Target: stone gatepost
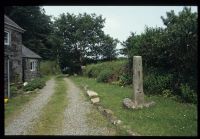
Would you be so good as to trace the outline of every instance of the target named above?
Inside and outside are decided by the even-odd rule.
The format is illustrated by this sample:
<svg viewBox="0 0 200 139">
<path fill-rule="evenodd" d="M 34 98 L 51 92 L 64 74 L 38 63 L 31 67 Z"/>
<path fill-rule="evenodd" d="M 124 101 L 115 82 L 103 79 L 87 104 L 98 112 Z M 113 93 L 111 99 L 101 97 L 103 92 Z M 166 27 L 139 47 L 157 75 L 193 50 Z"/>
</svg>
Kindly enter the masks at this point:
<svg viewBox="0 0 200 139">
<path fill-rule="evenodd" d="M 140 56 L 134 56 L 133 59 L 133 90 L 134 96 L 133 101 L 134 101 L 136 105 L 140 105 L 144 104 L 144 99 L 143 84 L 143 79 L 142 64 L 142 57 Z"/>
<path fill-rule="evenodd" d="M 143 76 L 142 61 L 142 57 L 140 56 L 134 56 L 133 59 L 133 97 L 132 99 L 126 98 L 123 100 L 124 107 L 125 106 L 129 108 L 135 109 L 139 108 L 148 107 L 155 104 L 156 103 L 152 101 L 150 102 L 145 102 L 144 98 L 143 85 Z"/>
</svg>

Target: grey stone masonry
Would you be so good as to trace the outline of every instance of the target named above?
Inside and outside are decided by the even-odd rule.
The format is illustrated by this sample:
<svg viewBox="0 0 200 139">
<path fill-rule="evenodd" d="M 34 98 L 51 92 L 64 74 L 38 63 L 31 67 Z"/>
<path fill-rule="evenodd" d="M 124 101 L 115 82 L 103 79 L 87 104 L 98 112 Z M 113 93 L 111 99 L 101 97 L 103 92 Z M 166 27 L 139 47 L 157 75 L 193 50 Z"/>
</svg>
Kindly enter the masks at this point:
<svg viewBox="0 0 200 139">
<path fill-rule="evenodd" d="M 132 99 L 128 98 L 125 98 L 123 101 L 123 105 L 128 108 L 135 109 L 146 107 L 147 107 L 151 106 L 155 104 L 155 102 L 151 101 L 153 102 L 145 102 L 144 98 L 143 85 L 143 76 L 142 61 L 142 57 L 140 56 L 134 56 L 133 59 L 133 97 Z"/>
<path fill-rule="evenodd" d="M 134 96 L 133 100 L 135 101 L 136 105 L 140 105 L 144 103 L 144 99 L 143 84 L 143 79 L 142 64 L 142 60 L 141 56 L 134 56 L 133 61 L 133 86 Z"/>
</svg>

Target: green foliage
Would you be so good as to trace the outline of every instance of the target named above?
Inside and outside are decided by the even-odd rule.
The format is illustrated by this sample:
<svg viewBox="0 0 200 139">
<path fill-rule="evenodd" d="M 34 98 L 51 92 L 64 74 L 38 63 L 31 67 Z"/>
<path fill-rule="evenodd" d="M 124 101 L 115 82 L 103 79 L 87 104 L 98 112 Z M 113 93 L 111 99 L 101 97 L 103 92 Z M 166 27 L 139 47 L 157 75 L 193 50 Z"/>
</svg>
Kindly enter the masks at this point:
<svg viewBox="0 0 200 139">
<path fill-rule="evenodd" d="M 168 58 L 168 65 L 174 69 L 170 69 L 177 74 L 182 81 L 185 80 L 190 80 L 190 79 L 191 77 L 196 79 L 197 71 L 197 17 L 198 19 L 197 13 L 192 13 L 190 8 L 185 7 L 178 15 L 175 15 L 174 11 L 168 12 L 167 13 L 167 17 L 165 18 L 162 17 L 163 22 L 166 26 L 165 39 L 166 37 L 164 44 L 165 43 L 166 58 Z M 190 81 L 188 83 L 191 85 Z M 194 83 L 193 86 L 195 86 Z"/>
<path fill-rule="evenodd" d="M 118 60 L 105 62 L 94 64 L 87 65 L 85 69 L 83 71 L 83 75 L 88 77 L 91 78 L 97 78 L 101 71 L 106 70 L 111 70 L 113 75 L 112 81 L 117 81 L 122 73 L 123 73 L 124 67 L 126 64 L 126 60 L 122 59 L 124 60 Z"/>
<path fill-rule="evenodd" d="M 186 83 L 193 89 L 191 90 L 197 91 L 197 37 L 198 39 L 197 30 L 197 19 L 198 17 L 196 12 L 192 13 L 191 8 L 184 7 L 182 11 L 177 15 L 172 11 L 166 13 L 166 17 L 161 17 L 164 25 L 167 27 L 165 28 L 158 28 L 146 27 L 144 32 L 139 35 L 133 33 L 128 37 L 126 41 L 121 44 L 125 47 L 121 51 L 121 53 L 126 54 L 131 62 L 133 56 L 138 55 L 142 56 L 144 69 L 145 70 L 151 69 L 153 67 L 156 71 L 158 73 L 168 74 L 169 73 L 173 74 L 173 83 L 171 87 L 171 91 L 180 96 L 181 94 L 179 93 L 180 83 Z M 145 85 L 150 86 L 157 85 L 157 79 L 150 76 L 144 77 L 144 80 L 153 80 Z M 163 92 L 159 88 L 157 91 Z M 148 90 L 153 93 L 153 90 Z M 129 62 L 129 66 L 133 66 L 130 64 Z M 148 84 L 153 84 L 151 85 L 146 85 Z"/>
<path fill-rule="evenodd" d="M 56 62 L 57 61 L 42 61 L 40 65 L 40 73 L 43 75 L 51 75 L 60 74 L 61 72 L 59 66 Z"/>
<path fill-rule="evenodd" d="M 38 54 L 44 59 L 54 59 L 55 57 L 55 55 L 51 48 L 55 47 L 50 43 L 50 39 L 49 37 L 53 30 L 52 25 L 51 18 L 45 14 L 45 10 L 42 7 L 38 6 L 8 6 L 6 7 L 5 8 L 5 14 L 15 22 L 21 27 L 26 30 L 22 35 L 23 37 L 23 44 Z"/>
<path fill-rule="evenodd" d="M 89 56 L 95 60 L 99 60 L 100 56 L 106 59 L 110 60 L 115 58 L 116 56 L 116 50 L 117 40 L 109 36 L 104 34 L 103 30 L 105 19 L 103 19 L 101 15 L 99 17 L 95 14 L 85 14 L 87 13 L 75 15 L 69 13 L 65 14 L 63 13 L 57 18 L 56 18 L 54 23 L 55 27 L 55 33 L 57 37 L 62 43 L 63 44 L 58 51 L 58 55 L 59 63 L 62 69 L 69 68 L 68 72 L 74 72 L 77 68 L 81 70 L 80 65 L 81 67 Z M 77 71 L 77 72 L 81 72 L 82 71 Z"/>
<path fill-rule="evenodd" d="M 34 79 L 29 82 L 28 83 L 27 85 L 23 87 L 23 90 L 26 91 L 33 91 L 33 90 L 38 88 L 39 89 L 43 88 L 45 85 L 45 79 L 41 78 L 36 78 Z"/>
<path fill-rule="evenodd" d="M 165 97 L 173 97 L 172 94 L 173 94 L 172 90 L 168 89 L 166 89 L 162 91 L 162 95 Z"/>
<path fill-rule="evenodd" d="M 112 79 L 112 71 L 110 70 L 102 70 L 98 76 L 97 77 L 97 82 L 106 82 L 104 83 L 108 82 L 111 77 Z"/>
<path fill-rule="evenodd" d="M 92 65 L 87 66 L 85 70 L 84 71 L 84 75 L 88 76 L 89 78 L 93 77 L 93 78 L 98 76 L 100 72 L 102 69 L 103 68 L 95 64 L 90 64 Z"/>
<path fill-rule="evenodd" d="M 196 104 L 197 102 L 197 95 L 195 91 L 191 89 L 189 85 L 187 84 L 181 84 L 180 88 L 181 92 L 181 94 L 183 98 L 186 102 L 191 102 Z"/>
<path fill-rule="evenodd" d="M 145 94 L 160 94 L 164 93 L 163 91 L 165 90 L 166 92 L 166 89 L 170 89 L 172 84 L 172 75 L 168 74 L 166 75 L 162 75 L 150 74 L 145 77 L 144 78 L 144 88 Z"/>
<path fill-rule="evenodd" d="M 126 73 L 123 73 L 119 78 L 119 84 L 123 86 L 128 85 L 132 83 L 132 76 Z"/>
<path fill-rule="evenodd" d="M 131 98 L 132 92 L 132 88 L 126 87 L 121 88 L 120 86 L 107 84 L 103 83 L 97 83 L 94 79 L 82 77 L 71 77 L 74 81 L 74 82 L 81 86 L 87 85 L 91 89 L 98 93 L 99 97 L 101 98 L 100 105 L 113 111 L 115 116 L 124 122 L 122 123 L 131 128 L 129 129 L 143 136 L 197 136 L 198 132 L 198 112 L 197 105 L 193 104 L 188 104 L 177 102 L 170 98 L 165 98 L 162 96 L 157 95 L 151 96 L 145 96 L 145 101 L 155 101 L 156 105 L 151 107 L 133 111 L 128 109 L 125 109 L 122 105 L 122 100 L 125 98 Z"/>
<path fill-rule="evenodd" d="M 12 94 L 18 93 L 17 92 L 17 86 L 16 85 L 12 85 L 10 88 L 11 95 Z"/>
<path fill-rule="evenodd" d="M 117 47 L 118 40 L 116 39 L 114 39 L 108 35 L 104 35 L 102 38 L 102 43 L 100 55 L 102 55 L 103 59 L 110 60 L 112 60 L 116 58 L 117 54 L 116 45 Z"/>
</svg>

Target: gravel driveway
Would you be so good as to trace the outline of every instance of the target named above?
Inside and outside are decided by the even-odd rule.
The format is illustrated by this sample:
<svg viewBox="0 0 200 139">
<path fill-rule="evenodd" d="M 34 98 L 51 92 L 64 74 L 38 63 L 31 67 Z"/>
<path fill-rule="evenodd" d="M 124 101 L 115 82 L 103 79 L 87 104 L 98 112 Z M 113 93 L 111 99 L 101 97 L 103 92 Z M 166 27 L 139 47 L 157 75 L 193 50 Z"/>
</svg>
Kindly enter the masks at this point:
<svg viewBox="0 0 200 139">
<path fill-rule="evenodd" d="M 116 131 L 111 130 L 105 125 L 101 126 L 93 124 L 89 124 L 87 115 L 92 111 L 94 112 L 94 108 L 90 102 L 84 98 L 84 94 L 83 93 L 70 79 L 66 78 L 65 79 L 68 91 L 67 89 L 67 94 L 68 104 L 66 108 L 62 108 L 64 109 L 64 126 L 59 134 L 60 135 L 114 135 Z M 7 127 L 5 127 L 5 135 L 27 135 L 34 127 L 33 128 L 34 123 L 37 123 L 41 114 L 41 110 L 43 109 L 50 99 L 50 98 L 54 92 L 54 89 L 55 83 L 54 79 L 50 79 L 52 80 L 47 81 L 46 85 L 44 88 L 40 90 L 41 93 L 39 94 L 23 107 L 18 116 L 16 116 L 14 120 L 9 123 Z M 95 120 L 97 119 L 92 119 Z"/>
<path fill-rule="evenodd" d="M 42 92 L 27 104 L 25 105 L 21 111 L 21 113 L 12 121 L 10 123 L 6 128 L 5 126 L 5 135 L 26 135 L 28 130 L 30 130 L 33 123 L 34 122 L 39 118 L 41 110 L 48 102 L 49 99 L 54 92 L 54 87 L 55 83 L 54 79 L 52 79 L 46 82 L 46 86 L 42 89 L 39 91 Z"/>
<path fill-rule="evenodd" d="M 88 117 L 87 118 L 87 113 L 89 113 L 94 108 L 90 102 L 85 100 L 81 90 L 77 87 L 75 85 L 70 79 L 66 78 L 65 79 L 66 83 L 67 81 L 68 87 L 68 99 L 69 103 L 68 106 L 65 111 L 64 127 L 63 131 L 63 135 L 111 135 L 113 134 L 106 126 L 104 127 L 95 126 L 90 124 L 89 126 L 87 122 L 86 123 Z"/>
</svg>

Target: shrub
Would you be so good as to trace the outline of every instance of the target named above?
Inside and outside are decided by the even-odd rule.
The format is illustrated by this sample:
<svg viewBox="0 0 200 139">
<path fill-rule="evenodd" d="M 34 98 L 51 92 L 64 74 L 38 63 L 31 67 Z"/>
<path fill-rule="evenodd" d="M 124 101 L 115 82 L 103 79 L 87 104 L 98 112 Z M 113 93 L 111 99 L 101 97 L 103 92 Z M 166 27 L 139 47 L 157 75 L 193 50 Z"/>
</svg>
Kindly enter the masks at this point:
<svg viewBox="0 0 200 139">
<path fill-rule="evenodd" d="M 101 71 L 101 67 L 103 67 L 98 65 L 100 64 L 92 64 L 85 67 L 87 68 L 83 70 L 83 75 L 84 75 L 90 78 L 96 78 L 99 74 Z"/>
<path fill-rule="evenodd" d="M 119 78 L 119 84 L 122 86 L 128 85 L 132 83 L 132 76 L 127 74 L 122 74 Z"/>
<path fill-rule="evenodd" d="M 171 94 L 173 94 L 172 90 L 168 89 L 166 89 L 162 91 L 162 95 L 165 97 L 173 97 L 173 95 Z"/>
<path fill-rule="evenodd" d="M 184 101 L 194 103 L 196 104 L 197 102 L 197 95 L 195 91 L 191 89 L 189 85 L 187 84 L 181 84 L 180 88 L 181 92 L 181 97 L 182 97 Z"/>
<path fill-rule="evenodd" d="M 10 88 L 10 91 L 12 95 L 17 93 L 17 86 L 16 85 L 12 85 Z"/>
<path fill-rule="evenodd" d="M 83 71 L 83 75 L 88 77 L 91 78 L 97 78 L 102 71 L 105 70 L 111 70 L 115 78 L 112 79 L 115 81 L 117 81 L 118 80 L 120 75 L 123 73 L 124 65 L 126 64 L 126 60 L 117 60 L 115 61 L 110 61 L 94 64 L 87 65 L 85 69 Z"/>
<path fill-rule="evenodd" d="M 32 91 L 37 88 L 41 89 L 42 88 L 45 86 L 45 80 L 42 78 L 36 78 L 31 81 L 29 82 L 28 83 L 25 87 L 24 85 L 23 89 L 25 91 Z"/>
<path fill-rule="evenodd" d="M 108 82 L 110 77 L 111 79 L 112 77 L 112 71 L 110 70 L 102 70 L 98 76 L 97 78 L 97 82 Z"/>
<path fill-rule="evenodd" d="M 145 77 L 144 78 L 144 89 L 147 95 L 148 94 L 160 94 L 162 95 L 163 90 L 168 89 L 170 89 L 171 88 L 172 76 L 171 74 L 161 75 L 150 74 Z"/>
<path fill-rule="evenodd" d="M 42 61 L 40 65 L 40 71 L 42 75 L 49 75 L 60 74 L 61 72 L 59 67 L 56 63 L 55 61 Z"/>
</svg>

